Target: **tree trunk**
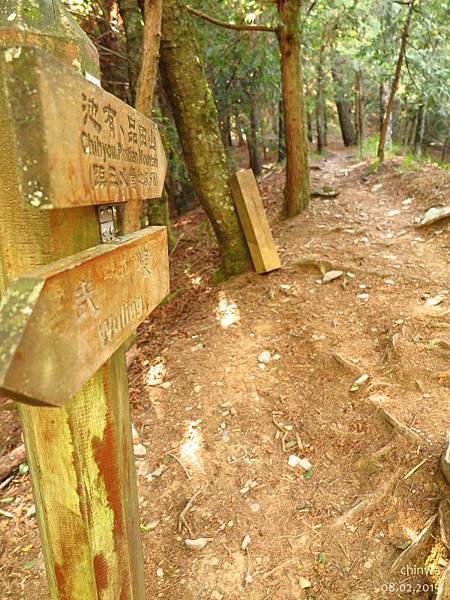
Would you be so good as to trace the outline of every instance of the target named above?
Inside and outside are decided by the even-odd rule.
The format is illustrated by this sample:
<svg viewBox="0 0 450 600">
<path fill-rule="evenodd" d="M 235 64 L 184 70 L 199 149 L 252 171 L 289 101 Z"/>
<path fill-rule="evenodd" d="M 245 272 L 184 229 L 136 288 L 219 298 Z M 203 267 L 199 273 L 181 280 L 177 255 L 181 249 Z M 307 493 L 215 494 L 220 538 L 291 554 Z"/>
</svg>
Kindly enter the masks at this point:
<svg viewBox="0 0 450 600">
<path fill-rule="evenodd" d="M 152 112 L 154 92 L 156 85 L 160 53 L 159 54 L 161 34 L 162 6 L 163 0 L 145 0 L 145 23 L 143 33 L 143 53 L 137 85 L 136 100 L 136 109 L 151 118 Z"/>
<path fill-rule="evenodd" d="M 402 145 L 403 148 L 407 148 L 408 146 L 410 135 L 411 128 L 413 123 L 412 119 L 408 117 L 405 117 L 404 130 L 403 132 Z M 408 113 L 408 107 L 406 107 L 406 113 Z"/>
<path fill-rule="evenodd" d="M 341 67 L 338 63 L 333 66 L 332 73 L 335 91 L 335 100 L 343 142 L 345 146 L 351 146 L 355 144 L 356 140 L 356 134 L 352 119 L 351 102 L 347 99 L 343 83 L 343 76 Z"/>
<path fill-rule="evenodd" d="M 120 4 L 122 17 L 126 17 L 130 21 L 125 29 L 126 33 L 128 58 L 129 64 L 133 66 L 130 70 L 130 78 L 136 70 L 138 75 L 136 80 L 130 80 L 130 89 L 132 89 L 136 109 L 151 118 L 152 114 L 154 93 L 157 80 L 161 31 L 162 7 L 162 0 L 144 0 L 143 4 L 145 20 L 144 27 L 137 27 L 133 20 L 138 13 L 142 21 L 142 12 L 137 0 L 122 0 Z M 144 202 L 143 212 L 147 214 L 149 225 L 159 225 L 167 227 L 169 248 L 173 247 L 175 238 L 170 221 L 167 192 L 163 191 L 162 198 Z M 123 220 L 133 223 L 134 228 L 139 226 L 142 204 L 138 202 L 129 202 L 121 210 Z M 162 131 L 163 141 L 167 152 L 169 144 Z M 138 44 L 139 52 L 134 51 Z M 134 50 L 130 56 L 130 48 Z"/>
<path fill-rule="evenodd" d="M 260 123 L 259 111 L 254 98 L 250 98 L 250 126 L 247 135 L 247 140 L 249 155 L 250 168 L 253 170 L 255 177 L 261 175 L 262 171 L 261 148 Z"/>
<path fill-rule="evenodd" d="M 394 76 L 388 101 L 386 107 L 385 115 L 383 125 L 381 131 L 377 155 L 380 163 L 384 161 L 386 142 L 388 138 L 389 127 L 394 106 L 395 97 L 399 86 L 402 66 L 409 34 L 415 0 L 411 0 L 409 5 L 407 18 L 402 31 L 401 43 Z"/>
<path fill-rule="evenodd" d="M 286 149 L 285 130 L 284 125 L 283 102 L 281 98 L 278 107 L 278 162 L 283 162 L 286 158 Z"/>
<path fill-rule="evenodd" d="M 301 4 L 300 0 L 277 0 L 278 12 L 281 22 L 280 28 L 277 33 L 280 51 L 283 94 L 284 117 L 286 137 L 286 176 L 285 199 L 285 212 L 288 217 L 292 217 L 298 214 L 308 206 L 310 194 L 308 148 L 306 136 L 302 65 L 301 56 L 301 37 L 300 32 Z"/>
<path fill-rule="evenodd" d="M 444 141 L 443 147 L 442 149 L 441 160 L 442 162 L 446 162 L 447 153 L 450 142 L 450 137 L 448 136 L 447 136 Z"/>
<path fill-rule="evenodd" d="M 126 42 L 128 65 L 130 89 L 129 87 L 130 104 L 134 106 L 136 99 L 136 91 L 140 70 L 143 43 L 143 34 L 144 28 L 143 15 L 136 0 L 118 0 L 119 10 L 124 26 L 126 37 Z"/>
<path fill-rule="evenodd" d="M 326 143 L 325 120 L 325 105 L 323 83 L 319 78 L 317 81 L 317 86 L 315 102 L 316 130 L 317 139 L 316 148 L 318 153 L 323 153 Z"/>
<path fill-rule="evenodd" d="M 198 197 L 210 220 L 217 237 L 222 257 L 222 270 L 227 277 L 251 269 L 251 259 L 230 191 L 228 165 L 219 127 L 217 109 L 200 60 L 198 46 L 193 34 L 194 26 L 182 0 L 164 0 L 160 68 L 164 86 L 171 105 L 184 155 L 185 162 Z"/>
<path fill-rule="evenodd" d="M 417 128 L 419 121 L 419 110 L 416 110 L 414 114 L 414 115 L 411 126 L 408 139 L 407 146 L 409 150 L 413 150 L 416 137 Z"/>
<path fill-rule="evenodd" d="M 419 107 L 418 114 L 418 120 L 416 129 L 416 133 L 414 143 L 414 155 L 419 158 L 422 156 L 424 143 L 425 132 L 426 128 L 427 112 L 426 102 Z"/>
<path fill-rule="evenodd" d="M 307 131 L 307 136 L 308 142 L 313 143 L 314 139 L 313 134 L 313 119 L 310 111 L 306 111 Z"/>
<path fill-rule="evenodd" d="M 325 105 L 324 58 L 326 46 L 327 28 L 322 35 L 322 41 L 319 53 L 317 67 L 316 91 L 315 102 L 316 128 L 317 138 L 317 143 L 316 148 L 318 153 L 322 153 L 326 145 L 326 107 Z"/>
<path fill-rule="evenodd" d="M 379 86 L 379 130 L 381 134 L 383 126 L 386 111 L 386 107 L 388 98 L 388 89 L 387 82 L 383 81 Z"/>
<path fill-rule="evenodd" d="M 355 118 L 357 142 L 360 156 L 362 158 L 365 135 L 365 118 L 364 95 L 363 82 L 361 69 L 357 69 L 355 76 Z"/>
<path fill-rule="evenodd" d="M 0 458 L 0 482 L 7 478 L 14 471 L 26 460 L 26 453 L 24 444 L 22 444 L 17 447 L 5 455 Z"/>
<path fill-rule="evenodd" d="M 226 149 L 232 147 L 231 126 L 231 116 L 228 109 L 223 111 L 220 117 L 220 124 L 223 144 Z"/>
<path fill-rule="evenodd" d="M 234 116 L 235 116 L 235 122 L 236 134 L 238 138 L 238 146 L 240 147 L 245 146 L 246 142 L 244 138 L 243 131 L 242 123 L 241 120 L 241 116 L 239 112 L 236 112 Z"/>
</svg>

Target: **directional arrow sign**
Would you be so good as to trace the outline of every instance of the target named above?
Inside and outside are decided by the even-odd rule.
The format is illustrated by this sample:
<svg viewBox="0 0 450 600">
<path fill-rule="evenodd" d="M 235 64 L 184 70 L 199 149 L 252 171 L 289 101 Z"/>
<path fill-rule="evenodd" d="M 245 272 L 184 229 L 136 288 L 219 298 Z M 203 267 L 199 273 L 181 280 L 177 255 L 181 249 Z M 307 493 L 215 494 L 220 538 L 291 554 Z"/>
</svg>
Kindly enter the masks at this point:
<svg viewBox="0 0 450 600">
<path fill-rule="evenodd" d="M 42 51 L 32 47 L 15 47 L 0 51 L 0 84 L 6 89 L 7 105 L 0 115 L 0 126 L 7 127 L 13 139 L 19 184 L 23 200 L 29 205 L 40 208 L 65 208 L 161 197 L 167 165 L 161 138 L 157 126 L 146 117 Z"/>
<path fill-rule="evenodd" d="M 169 292 L 169 274 L 166 227 L 150 227 L 112 242 L 94 247 L 69 258 L 58 261 L 13 281 L 0 304 L 0 393 L 25 403 L 52 406 L 63 406 L 130 335 L 135 329 Z"/>
</svg>

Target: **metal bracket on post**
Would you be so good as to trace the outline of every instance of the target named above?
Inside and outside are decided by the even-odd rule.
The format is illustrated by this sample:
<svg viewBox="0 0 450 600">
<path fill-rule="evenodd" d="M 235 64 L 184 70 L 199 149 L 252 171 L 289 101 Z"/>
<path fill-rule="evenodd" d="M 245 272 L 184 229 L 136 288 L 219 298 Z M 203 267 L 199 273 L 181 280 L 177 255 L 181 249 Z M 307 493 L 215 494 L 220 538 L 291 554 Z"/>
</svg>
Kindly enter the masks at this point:
<svg viewBox="0 0 450 600">
<path fill-rule="evenodd" d="M 102 244 L 113 240 L 116 238 L 116 229 L 115 224 L 116 210 L 114 206 L 110 205 L 104 205 L 100 206 L 97 206 L 97 210 L 100 229 L 101 238 Z"/>
</svg>

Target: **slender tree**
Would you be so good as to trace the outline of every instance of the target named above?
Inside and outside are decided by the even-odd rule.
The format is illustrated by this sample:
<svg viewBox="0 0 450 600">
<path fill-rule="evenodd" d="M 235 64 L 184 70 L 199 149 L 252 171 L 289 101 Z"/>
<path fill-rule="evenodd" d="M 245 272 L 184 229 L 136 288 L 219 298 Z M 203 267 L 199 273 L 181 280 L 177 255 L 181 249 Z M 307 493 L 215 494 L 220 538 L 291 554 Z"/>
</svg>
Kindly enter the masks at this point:
<svg viewBox="0 0 450 600">
<path fill-rule="evenodd" d="M 303 91 L 303 76 L 301 54 L 301 31 L 300 27 L 301 17 L 302 0 L 276 0 L 276 4 L 280 25 L 276 27 L 258 24 L 230 23 L 212 17 L 198 10 L 188 7 L 189 12 L 212 24 L 233 30 L 277 33 L 281 64 L 284 125 L 286 137 L 286 180 L 284 209 L 286 216 L 292 217 L 298 214 L 308 206 L 310 193 L 308 147 L 306 135 L 304 98 Z"/>
<path fill-rule="evenodd" d="M 347 97 L 344 84 L 343 70 L 341 64 L 340 58 L 335 52 L 334 63 L 332 69 L 332 75 L 334 84 L 335 100 L 338 116 L 342 137 L 345 146 L 353 146 L 356 142 L 356 133 L 352 118 L 352 108 L 351 103 Z"/>
<path fill-rule="evenodd" d="M 394 105 L 395 97 L 399 86 L 402 66 L 404 60 L 407 44 L 412 18 L 414 8 L 416 0 L 410 0 L 408 7 L 407 17 L 402 32 L 400 48 L 393 80 L 389 97 L 385 110 L 384 121 L 381 131 L 377 155 L 380 162 L 383 162 L 385 155 L 385 149 L 388 132 Z"/>
<path fill-rule="evenodd" d="M 124 23 L 126 37 L 130 79 L 130 88 L 135 107 L 141 112 L 151 118 L 154 100 L 154 92 L 157 80 L 161 32 L 162 8 L 163 0 L 144 0 L 140 3 L 136 0 L 120 0 L 119 6 Z M 175 245 L 175 237 L 171 226 L 167 193 L 164 188 L 162 198 L 152 200 L 147 202 L 146 210 L 150 225 L 167 226 L 169 249 Z M 141 208 L 141 203 L 134 202 L 127 205 L 122 209 L 122 221 L 133 228 L 139 228 Z M 162 135 L 166 148 L 168 146 L 163 131 Z"/>
<path fill-rule="evenodd" d="M 126 37 L 127 56 L 129 76 L 129 97 L 131 105 L 135 105 L 136 95 L 136 90 L 140 69 L 143 41 L 143 31 L 144 27 L 143 16 L 136 0 L 118 0 L 119 11 L 123 21 Z"/>
<path fill-rule="evenodd" d="M 192 29 L 192 25 L 184 4 L 181 0 L 164 0 L 163 13 L 160 69 L 164 87 L 170 102 L 179 135 L 185 161 L 190 177 L 200 201 L 211 222 L 217 237 L 222 257 L 222 269 L 225 275 L 231 276 L 251 269 L 250 255 L 236 211 L 229 186 L 229 172 L 225 150 L 222 142 L 217 110 L 199 56 L 199 51 Z"/>
<path fill-rule="evenodd" d="M 143 33 L 143 47 L 142 58 L 137 86 L 136 101 L 135 105 L 137 110 L 146 114 L 150 117 L 152 112 L 154 92 L 156 85 L 160 53 L 162 10 L 163 0 L 145 0 L 144 8 L 145 22 Z"/>
<path fill-rule="evenodd" d="M 292 217 L 308 207 L 310 194 L 308 147 L 306 133 L 305 113 L 303 89 L 303 76 L 301 56 L 300 16 L 302 2 L 298 0 L 278 0 L 277 4 L 281 25 L 277 31 L 281 58 L 285 134 L 286 132 L 286 176 L 285 199 L 285 212 L 288 217 Z"/>
</svg>

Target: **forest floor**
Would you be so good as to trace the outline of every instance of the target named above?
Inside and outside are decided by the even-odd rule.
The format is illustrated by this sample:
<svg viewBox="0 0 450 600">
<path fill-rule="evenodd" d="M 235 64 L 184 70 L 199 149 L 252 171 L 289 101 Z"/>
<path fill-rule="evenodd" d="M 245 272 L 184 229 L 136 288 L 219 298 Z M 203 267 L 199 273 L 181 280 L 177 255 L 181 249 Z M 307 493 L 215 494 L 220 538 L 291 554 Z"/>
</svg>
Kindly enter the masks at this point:
<svg viewBox="0 0 450 600">
<path fill-rule="evenodd" d="M 149 599 L 182 600 L 257 600 L 431 598 L 430 590 L 448 560 L 436 522 L 392 570 L 393 562 L 436 514 L 440 498 L 450 493 L 440 473 L 439 462 L 450 421 L 450 367 L 449 220 L 419 229 L 414 222 L 429 208 L 449 201 L 450 173 L 430 165 L 404 165 L 401 158 L 388 160 L 378 172 L 370 173 L 369 162 L 357 164 L 351 149 L 332 148 L 312 172 L 313 188 L 328 186 L 341 191 L 336 198 L 314 197 L 307 212 L 287 222 L 280 218 L 284 173 L 272 170 L 261 179 L 260 187 L 284 266 L 268 275 L 247 274 L 217 286 L 210 276 L 219 259 L 201 210 L 193 210 L 175 223 L 179 241 L 171 257 L 172 295 L 140 329 L 138 347 L 129 370 L 134 423 L 146 454 L 137 458 L 140 504 Z M 12 514 L 12 518 L 0 517 L 0 598 L 48 600 L 35 518 L 28 513 L 33 500 L 28 475 L 17 477 L 0 495 L 14 500 L 0 507 Z M 3 449 L 20 442 L 15 412 L 2 412 Z M 327 271 L 331 265 L 345 274 L 328 284 L 322 283 L 321 265 Z M 308 460 L 313 467 L 306 474 L 289 459 L 291 454 Z M 185 539 L 209 541 L 200 550 L 186 545 Z M 370 377 L 358 390 L 353 382 L 363 373 Z M 181 520 L 180 514 L 192 498 L 191 508 Z"/>
</svg>

